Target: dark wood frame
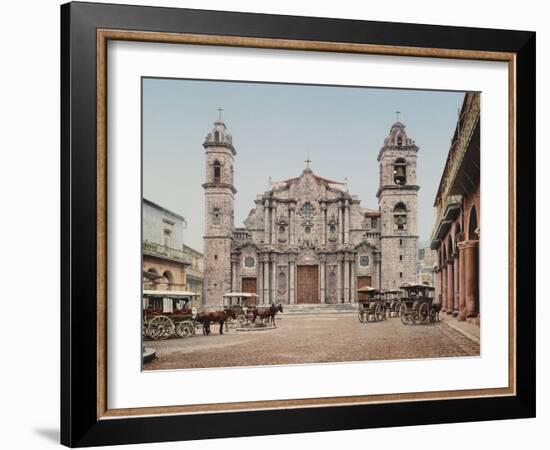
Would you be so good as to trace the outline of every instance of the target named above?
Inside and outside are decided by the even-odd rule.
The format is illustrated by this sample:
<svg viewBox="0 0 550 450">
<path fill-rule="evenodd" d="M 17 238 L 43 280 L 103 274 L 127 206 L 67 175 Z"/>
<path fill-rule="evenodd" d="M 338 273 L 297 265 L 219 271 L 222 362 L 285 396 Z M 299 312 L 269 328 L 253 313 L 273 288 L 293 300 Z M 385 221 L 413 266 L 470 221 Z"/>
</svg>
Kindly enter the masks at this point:
<svg viewBox="0 0 550 450">
<path fill-rule="evenodd" d="M 529 32 L 270 15 L 85 3 L 71 3 L 61 6 L 61 262 L 61 443 L 70 446 L 83 446 L 336 430 L 423 424 L 535 417 L 535 33 Z M 468 391 L 343 398 L 309 399 L 241 404 L 207 405 L 203 408 L 170 407 L 135 410 L 108 410 L 106 403 L 105 367 L 106 317 L 105 305 L 106 241 L 105 217 L 106 129 L 105 104 L 105 45 L 108 39 L 195 43 L 237 46 L 493 60 L 508 61 L 510 72 L 510 218 L 509 246 L 511 259 L 510 305 L 512 313 L 510 321 L 510 386 L 505 390 Z"/>
</svg>

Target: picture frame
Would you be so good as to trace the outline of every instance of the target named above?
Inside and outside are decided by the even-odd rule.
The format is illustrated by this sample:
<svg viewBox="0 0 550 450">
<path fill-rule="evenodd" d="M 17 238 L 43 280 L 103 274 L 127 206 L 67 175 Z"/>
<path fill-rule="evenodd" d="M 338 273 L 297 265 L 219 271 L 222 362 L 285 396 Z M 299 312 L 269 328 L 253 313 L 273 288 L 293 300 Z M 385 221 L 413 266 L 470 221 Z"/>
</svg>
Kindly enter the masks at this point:
<svg viewBox="0 0 550 450">
<path fill-rule="evenodd" d="M 535 32 L 380 22 L 73 2 L 61 6 L 61 351 L 61 443 L 73 447 L 291 433 L 535 417 L 535 412 L 535 240 Z M 107 43 L 113 40 L 288 50 L 417 57 L 497 61 L 507 62 L 509 72 L 509 191 L 509 275 L 509 387 L 473 391 L 315 398 L 194 406 L 179 405 L 132 409 L 112 410 L 107 405 L 107 203 L 107 84 Z"/>
</svg>

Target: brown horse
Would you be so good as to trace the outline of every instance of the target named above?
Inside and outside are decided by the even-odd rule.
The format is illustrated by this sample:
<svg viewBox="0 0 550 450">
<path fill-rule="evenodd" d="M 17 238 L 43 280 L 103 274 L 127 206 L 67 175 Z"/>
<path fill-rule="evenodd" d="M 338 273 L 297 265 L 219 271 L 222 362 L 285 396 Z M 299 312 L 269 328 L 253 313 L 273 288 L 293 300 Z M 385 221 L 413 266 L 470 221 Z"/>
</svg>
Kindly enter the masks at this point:
<svg viewBox="0 0 550 450">
<path fill-rule="evenodd" d="M 266 306 L 268 307 L 258 307 L 252 310 L 251 312 L 252 318 L 252 322 L 255 323 L 255 320 L 259 317 L 262 321 L 269 316 L 269 311 L 270 313 L 271 306 Z"/>
<path fill-rule="evenodd" d="M 255 309 L 252 313 L 253 317 L 252 320 L 253 324 L 258 316 L 263 322 L 266 318 L 269 324 L 270 319 L 275 327 L 276 326 L 275 321 L 275 317 L 278 311 L 283 312 L 283 308 L 281 304 L 277 305 L 272 304 L 268 307 L 260 307 Z"/>
<path fill-rule="evenodd" d="M 236 319 L 236 314 L 234 310 L 228 309 L 229 310 L 217 311 L 204 311 L 197 314 L 196 321 L 203 323 L 203 334 L 207 335 L 211 334 L 210 327 L 210 323 L 219 323 L 220 327 L 219 334 L 223 336 L 223 326 L 225 322 L 228 318 Z"/>
<path fill-rule="evenodd" d="M 282 304 L 278 304 L 280 305 L 271 305 L 269 312 L 268 319 L 268 323 L 270 319 L 274 327 L 276 327 L 276 325 L 275 318 L 278 312 L 279 312 L 283 313 L 283 309 Z"/>
</svg>

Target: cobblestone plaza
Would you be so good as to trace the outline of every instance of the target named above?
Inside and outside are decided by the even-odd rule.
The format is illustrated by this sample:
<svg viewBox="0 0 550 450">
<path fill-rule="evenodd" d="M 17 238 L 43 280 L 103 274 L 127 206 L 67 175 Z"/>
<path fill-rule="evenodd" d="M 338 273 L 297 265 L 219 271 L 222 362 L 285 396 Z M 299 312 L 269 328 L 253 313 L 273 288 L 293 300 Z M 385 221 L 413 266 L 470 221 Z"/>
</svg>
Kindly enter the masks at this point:
<svg viewBox="0 0 550 450">
<path fill-rule="evenodd" d="M 443 322 L 417 326 L 403 325 L 398 318 L 391 318 L 381 322 L 361 324 L 355 313 L 342 313 L 281 315 L 277 316 L 277 328 L 251 332 L 229 331 L 223 335 L 218 334 L 218 326 L 213 327 L 211 336 L 199 334 L 189 338 L 158 341 L 146 341 L 145 345 L 156 350 L 157 358 L 144 366 L 146 370 L 271 365 L 355 361 L 477 356 L 481 353 L 479 341 Z"/>
</svg>

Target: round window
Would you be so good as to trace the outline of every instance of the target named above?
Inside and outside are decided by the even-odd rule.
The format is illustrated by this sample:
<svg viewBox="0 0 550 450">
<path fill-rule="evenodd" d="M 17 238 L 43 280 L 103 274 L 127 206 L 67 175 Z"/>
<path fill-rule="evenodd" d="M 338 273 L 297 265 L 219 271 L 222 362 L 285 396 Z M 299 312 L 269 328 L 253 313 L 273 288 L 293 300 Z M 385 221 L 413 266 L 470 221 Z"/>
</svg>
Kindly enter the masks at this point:
<svg viewBox="0 0 550 450">
<path fill-rule="evenodd" d="M 360 265 L 363 267 L 365 267 L 369 265 L 369 257 L 367 256 L 361 256 L 360 259 Z"/>
</svg>

